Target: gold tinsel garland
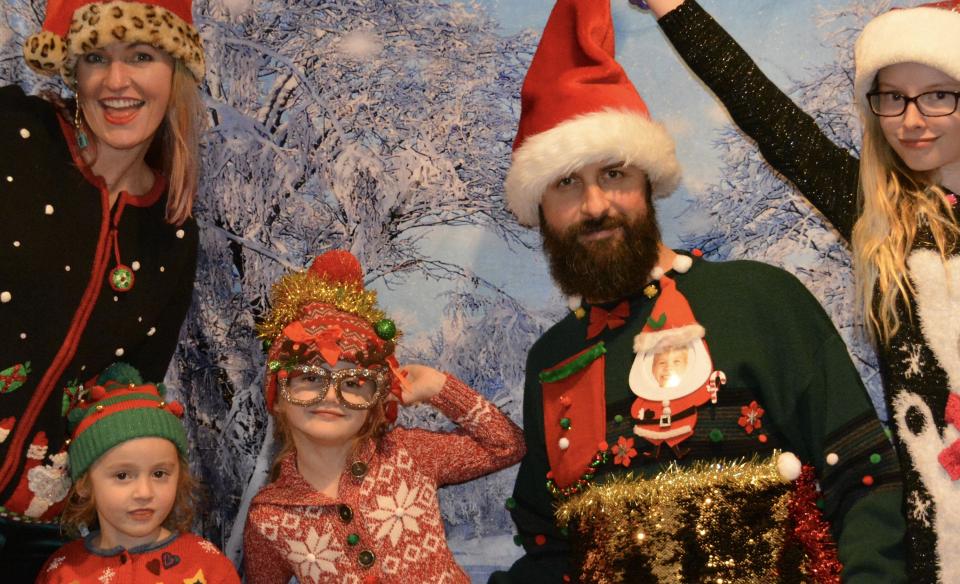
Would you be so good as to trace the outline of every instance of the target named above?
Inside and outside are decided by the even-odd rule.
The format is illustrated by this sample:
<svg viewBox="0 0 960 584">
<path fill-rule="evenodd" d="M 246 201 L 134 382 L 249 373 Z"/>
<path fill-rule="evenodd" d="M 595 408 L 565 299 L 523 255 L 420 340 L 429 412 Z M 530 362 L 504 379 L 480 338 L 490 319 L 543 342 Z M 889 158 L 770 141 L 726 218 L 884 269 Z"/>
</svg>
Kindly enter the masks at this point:
<svg viewBox="0 0 960 584">
<path fill-rule="evenodd" d="M 384 318 L 384 312 L 376 306 L 377 292 L 364 290 L 361 286 L 353 286 L 342 283 L 335 284 L 320 278 L 308 271 L 303 271 L 283 276 L 271 289 L 272 308 L 267 317 L 257 325 L 258 337 L 268 341 L 273 341 L 279 337 L 286 326 L 301 317 L 301 311 L 307 304 L 318 303 L 329 304 L 344 312 L 350 313 L 366 320 L 373 325 Z"/>
<path fill-rule="evenodd" d="M 703 461 L 684 468 L 673 464 L 655 477 L 645 479 L 622 474 L 569 499 L 556 509 L 557 524 L 569 529 L 575 581 L 598 583 L 669 582 L 756 583 L 813 581 L 804 572 L 805 555 L 792 540 L 788 504 L 793 492 L 793 485 L 783 480 L 778 472 L 775 453 L 771 459 L 753 459 L 709 464 Z"/>
</svg>

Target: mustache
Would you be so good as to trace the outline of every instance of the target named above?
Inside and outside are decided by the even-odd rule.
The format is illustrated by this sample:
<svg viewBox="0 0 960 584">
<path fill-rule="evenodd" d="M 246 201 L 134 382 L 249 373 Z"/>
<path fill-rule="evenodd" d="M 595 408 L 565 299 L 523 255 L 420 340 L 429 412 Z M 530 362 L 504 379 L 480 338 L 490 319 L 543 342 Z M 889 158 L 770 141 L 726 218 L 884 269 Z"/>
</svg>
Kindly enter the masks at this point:
<svg viewBox="0 0 960 584">
<path fill-rule="evenodd" d="M 620 227 L 627 227 L 627 222 L 621 218 L 617 218 L 606 215 L 602 217 L 585 220 L 571 229 L 573 235 L 577 236 L 582 235 L 587 235 L 602 231 L 614 229 Z"/>
</svg>

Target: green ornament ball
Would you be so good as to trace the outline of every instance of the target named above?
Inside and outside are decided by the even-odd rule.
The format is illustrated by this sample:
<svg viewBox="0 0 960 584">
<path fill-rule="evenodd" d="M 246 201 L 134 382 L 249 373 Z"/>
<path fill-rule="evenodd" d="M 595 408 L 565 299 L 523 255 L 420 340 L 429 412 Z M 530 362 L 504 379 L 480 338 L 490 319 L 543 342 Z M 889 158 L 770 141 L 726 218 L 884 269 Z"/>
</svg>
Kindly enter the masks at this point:
<svg viewBox="0 0 960 584">
<path fill-rule="evenodd" d="M 390 319 L 380 319 L 374 326 L 374 329 L 376 333 L 380 338 L 388 341 L 393 339 L 396 335 L 397 329 L 395 323 Z"/>
</svg>

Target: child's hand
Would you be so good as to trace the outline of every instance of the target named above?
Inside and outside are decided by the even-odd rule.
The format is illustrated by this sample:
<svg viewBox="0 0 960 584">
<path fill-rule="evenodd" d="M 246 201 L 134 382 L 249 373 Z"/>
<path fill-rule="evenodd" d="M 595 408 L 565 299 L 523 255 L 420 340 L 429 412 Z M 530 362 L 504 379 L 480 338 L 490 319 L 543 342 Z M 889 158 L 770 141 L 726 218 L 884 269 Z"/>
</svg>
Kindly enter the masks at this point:
<svg viewBox="0 0 960 584">
<path fill-rule="evenodd" d="M 399 370 L 400 374 L 404 376 L 401 385 L 403 392 L 403 405 L 410 405 L 426 401 L 440 393 L 446 381 L 446 375 L 430 366 L 412 364 L 403 366 Z"/>
</svg>

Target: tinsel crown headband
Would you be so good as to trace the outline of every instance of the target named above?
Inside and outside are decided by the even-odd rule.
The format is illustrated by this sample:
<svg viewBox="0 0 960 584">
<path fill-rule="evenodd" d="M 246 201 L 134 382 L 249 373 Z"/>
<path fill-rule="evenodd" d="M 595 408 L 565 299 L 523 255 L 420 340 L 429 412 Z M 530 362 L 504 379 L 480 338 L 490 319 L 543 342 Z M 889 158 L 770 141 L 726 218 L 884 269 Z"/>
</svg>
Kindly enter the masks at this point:
<svg viewBox="0 0 960 584">
<path fill-rule="evenodd" d="M 272 308 L 267 317 L 257 327 L 259 338 L 271 343 L 280 338 L 288 326 L 302 318 L 312 304 L 324 304 L 367 321 L 375 330 L 380 339 L 392 340 L 400 334 L 392 323 L 376 305 L 376 292 L 365 290 L 363 286 L 362 270 L 358 260 L 349 252 L 342 250 L 331 250 L 320 255 L 314 260 L 308 270 L 285 275 L 271 288 Z"/>
</svg>

